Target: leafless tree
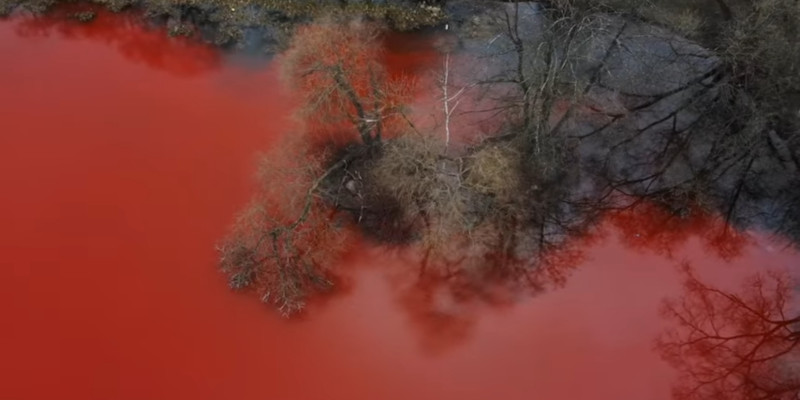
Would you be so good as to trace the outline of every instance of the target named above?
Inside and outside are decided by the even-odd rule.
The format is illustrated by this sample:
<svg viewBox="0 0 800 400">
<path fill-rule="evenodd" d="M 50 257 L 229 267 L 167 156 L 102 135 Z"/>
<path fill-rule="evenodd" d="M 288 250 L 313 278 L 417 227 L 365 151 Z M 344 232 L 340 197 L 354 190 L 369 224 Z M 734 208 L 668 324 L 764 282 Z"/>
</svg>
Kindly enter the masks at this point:
<svg viewBox="0 0 800 400">
<path fill-rule="evenodd" d="M 316 127 L 341 128 L 340 123 L 345 122 L 354 126 L 362 143 L 369 144 L 380 142 L 384 134 L 387 120 L 398 117 L 407 86 L 404 82 L 390 81 L 380 59 L 382 48 L 379 40 L 380 30 L 378 25 L 359 20 L 336 20 L 330 19 L 300 28 L 294 37 L 281 63 L 284 76 L 292 88 L 303 97 L 301 113 Z"/>
<path fill-rule="evenodd" d="M 228 275 L 230 288 L 238 290 L 252 288 L 260 294 L 262 301 L 274 304 L 285 317 L 302 310 L 308 300 L 314 293 L 330 289 L 334 283 L 333 268 L 338 258 L 346 247 L 348 235 L 342 221 L 333 208 L 317 195 L 320 184 L 327 176 L 344 164 L 344 159 L 323 169 L 323 158 L 305 154 L 301 161 L 296 152 L 288 152 L 283 148 L 284 156 L 274 153 L 265 159 L 262 169 L 263 187 L 237 219 L 232 231 L 218 246 L 221 270 Z"/>
<path fill-rule="evenodd" d="M 451 138 L 451 123 L 455 112 L 463 99 L 464 93 L 473 85 L 463 85 L 451 89 L 453 78 L 452 79 L 451 56 L 452 50 L 446 42 L 446 47 L 442 49 L 444 56 L 443 66 L 439 83 L 441 94 L 442 109 L 443 113 L 445 138 L 444 145 L 446 152 L 450 144 Z M 449 24 L 447 24 L 444 29 L 449 30 Z"/>
<path fill-rule="evenodd" d="M 615 201 L 650 198 L 669 207 L 683 224 L 691 207 L 722 210 L 727 221 L 736 221 L 746 200 L 755 190 L 752 182 L 758 170 L 763 170 L 764 130 L 770 119 L 757 117 L 761 97 L 739 81 L 762 76 L 760 69 L 735 70 L 753 62 L 727 60 L 667 30 L 641 22 L 645 12 L 632 3 L 616 10 L 624 1 L 562 0 L 546 2 L 544 8 L 532 13 L 517 1 L 503 6 L 497 22 L 502 32 L 492 41 L 500 51 L 490 56 L 505 67 L 471 84 L 455 88 L 450 49 L 444 52 L 440 90 L 445 123 L 429 132 L 419 132 L 403 109 L 407 85 L 390 79 L 381 62 L 380 28 L 360 20 L 329 19 L 300 29 L 282 60 L 284 77 L 300 96 L 306 136 L 322 131 L 345 132 L 337 153 L 301 175 L 302 188 L 277 198 L 289 203 L 303 199 L 295 208 L 281 211 L 259 197 L 222 248 L 224 268 L 232 277 L 233 286 L 283 287 L 281 308 L 332 282 L 314 249 L 340 221 L 337 211 L 347 211 L 361 231 L 385 243 L 413 243 L 421 249 L 419 276 L 460 287 L 509 286 L 543 287 L 542 281 L 563 281 L 568 273 L 550 273 L 548 259 L 573 236 L 584 234 L 600 211 L 620 206 Z M 469 87 L 469 96 L 489 96 L 490 109 L 463 111 L 488 115 L 497 128 L 482 141 L 454 152 L 448 150 L 458 125 L 450 122 Z M 769 143 L 781 156 L 782 165 L 792 166 L 792 147 L 777 134 Z M 665 78 L 656 83 L 654 68 L 663 68 Z M 721 247 L 721 252 L 735 253 L 735 246 Z M 738 18 L 739 10 L 731 7 L 732 20 Z M 263 290 L 270 299 L 276 291 Z M 651 235 L 654 243 L 664 237 Z"/>
<path fill-rule="evenodd" d="M 304 134 L 289 137 L 281 147 L 265 157 L 261 175 L 262 188 L 238 219 L 230 234 L 219 246 L 221 270 L 229 276 L 230 286 L 235 289 L 255 288 L 264 302 L 274 303 L 283 315 L 291 315 L 303 309 L 309 296 L 332 287 L 335 279 L 332 269 L 348 238 L 346 224 L 350 221 L 341 213 L 340 194 L 361 195 L 359 180 L 353 177 L 349 164 L 364 153 L 333 154 L 316 145 L 313 135 L 319 129 L 330 129 L 345 132 L 344 143 L 358 141 L 367 149 L 380 148 L 386 131 L 400 109 L 404 89 L 403 82 L 390 82 L 379 60 L 380 46 L 377 27 L 358 20 L 327 21 L 299 29 L 282 62 L 284 76 L 301 97 L 300 115 L 306 123 Z"/>
</svg>

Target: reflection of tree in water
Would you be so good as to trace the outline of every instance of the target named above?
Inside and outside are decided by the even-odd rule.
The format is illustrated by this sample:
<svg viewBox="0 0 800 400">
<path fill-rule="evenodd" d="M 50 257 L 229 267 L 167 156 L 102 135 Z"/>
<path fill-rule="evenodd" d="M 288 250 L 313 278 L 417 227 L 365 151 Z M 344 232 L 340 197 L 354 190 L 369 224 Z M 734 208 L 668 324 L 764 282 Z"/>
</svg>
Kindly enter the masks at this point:
<svg viewBox="0 0 800 400">
<path fill-rule="evenodd" d="M 192 76 L 218 68 L 220 63 L 219 54 L 213 48 L 196 43 L 186 38 L 170 38 L 161 30 L 145 28 L 140 16 L 133 13 L 112 14 L 104 11 L 98 11 L 98 17 L 89 23 L 81 23 L 69 17 L 75 10 L 63 8 L 51 12 L 47 17 L 20 17 L 16 25 L 16 33 L 24 37 L 47 37 L 54 35 L 69 39 L 87 39 L 100 41 L 115 48 L 126 58 L 135 62 L 144 64 L 151 68 L 165 71 L 177 76 Z"/>
<path fill-rule="evenodd" d="M 463 253 L 452 258 L 453 265 L 421 256 L 410 262 L 418 267 L 407 269 L 415 274 L 396 280 L 401 304 L 409 314 L 411 320 L 420 331 L 424 346 L 430 351 L 443 351 L 468 339 L 482 309 L 510 307 L 525 296 L 537 295 L 567 285 L 569 276 L 584 260 L 584 250 L 603 237 L 602 233 L 611 228 L 621 236 L 623 244 L 644 251 L 649 251 L 672 258 L 692 239 L 699 239 L 705 249 L 726 260 L 739 257 L 751 239 L 745 233 L 737 231 L 724 222 L 721 216 L 695 211 L 687 215 L 679 215 L 653 202 L 643 201 L 622 210 L 608 212 L 598 229 L 582 228 L 584 235 L 572 230 L 569 234 L 578 236 L 559 243 L 552 243 L 547 251 L 524 258 L 509 257 L 505 252 L 489 252 L 475 259 Z M 789 350 L 791 357 L 797 357 L 798 326 L 791 330 L 800 320 L 778 312 L 789 313 L 789 277 L 775 274 L 757 277 L 748 282 L 750 290 L 741 295 L 727 294 L 700 282 L 686 269 L 687 296 L 683 300 L 689 309 L 677 307 L 674 302 L 665 307 L 671 315 L 683 327 L 703 328 L 704 323 L 729 332 L 738 348 L 753 343 L 755 335 L 768 333 L 774 336 L 751 360 L 755 362 L 769 354 L 779 356 L 782 362 L 790 359 L 790 355 L 776 355 L 780 350 L 779 335 L 783 334 L 790 341 L 785 343 L 783 349 Z M 714 344 L 695 342 L 700 331 L 693 332 L 691 337 L 676 335 L 671 332 L 670 341 L 662 340 L 660 345 L 666 354 L 668 346 L 672 346 L 670 360 L 676 360 L 674 349 L 683 345 L 694 346 L 695 356 L 713 351 Z M 755 320 L 742 313 L 755 309 L 750 304 L 756 305 L 765 319 L 761 325 L 744 323 Z M 470 271 L 490 271 L 489 275 L 470 275 Z M 482 268 L 469 268 L 468 263 L 482 263 Z M 788 398 L 750 396 L 741 399 L 770 398 Z M 760 373 L 773 373 L 764 366 Z M 797 369 L 787 374 L 774 376 L 793 376 Z M 687 399 L 716 398 L 712 397 L 686 397 Z M 744 335 L 748 341 L 736 338 L 739 334 Z"/>
<path fill-rule="evenodd" d="M 513 306 L 519 301 L 565 285 L 569 277 L 584 260 L 584 250 L 597 239 L 598 235 L 582 234 L 553 245 L 541 254 L 524 257 L 511 257 L 500 251 L 490 252 L 480 255 L 463 255 L 448 265 L 441 259 L 434 259 L 422 252 L 422 256 L 409 256 L 393 280 L 393 287 L 397 294 L 400 305 L 406 312 L 411 322 L 420 332 L 423 347 L 430 352 L 445 351 L 467 340 L 482 310 L 487 308 L 500 309 Z"/>
<path fill-rule="evenodd" d="M 746 235 L 733 229 L 719 216 L 701 211 L 693 212 L 688 216 L 682 216 L 669 211 L 655 203 L 649 202 L 641 202 L 628 209 L 614 214 L 610 219 L 611 223 L 620 233 L 625 244 L 634 248 L 653 251 L 661 255 L 672 256 L 675 250 L 680 249 L 691 237 L 697 237 L 701 239 L 706 247 L 724 259 L 729 259 L 739 256 L 748 240 Z"/>
<path fill-rule="evenodd" d="M 680 380 L 673 390 L 676 399 L 728 399 L 732 400 L 777 399 L 797 399 L 800 394 L 800 313 L 793 296 L 792 280 L 787 274 L 774 272 L 758 274 L 744 281 L 739 291 L 728 291 L 707 284 L 700 280 L 689 266 L 684 265 L 684 294 L 681 299 L 665 301 L 662 313 L 674 326 L 657 341 L 657 348 L 665 358 L 679 370 Z"/>
<path fill-rule="evenodd" d="M 672 257 L 693 238 L 700 239 L 705 247 L 726 260 L 739 256 L 749 240 L 746 235 L 733 229 L 719 216 L 694 210 L 689 215 L 674 213 L 657 203 L 646 201 L 635 201 L 631 206 L 615 211 L 607 211 L 604 221 L 594 228 L 593 219 L 583 224 L 562 220 L 560 233 L 570 239 L 560 240 L 544 239 L 541 243 L 510 253 L 498 241 L 495 248 L 484 248 L 485 252 L 474 253 L 476 247 L 455 243 L 452 253 L 432 255 L 422 249 L 421 256 L 408 263 L 417 267 L 407 269 L 415 274 L 398 280 L 401 304 L 408 312 L 412 321 L 420 329 L 425 347 L 434 350 L 443 350 L 460 343 L 468 337 L 482 307 L 504 307 L 512 305 L 524 296 L 537 295 L 566 285 L 570 275 L 584 260 L 584 250 L 601 238 L 602 234 L 610 228 L 617 232 L 626 246 Z M 598 215 L 606 209 L 598 203 L 598 210 L 584 209 L 586 215 Z M 542 245 L 545 250 L 539 252 L 536 245 Z M 556 233 L 556 228 L 552 226 L 548 230 Z M 470 249 L 472 253 L 463 250 Z"/>
<path fill-rule="evenodd" d="M 797 399 L 800 389 L 800 310 L 793 301 L 793 281 L 787 273 L 769 272 L 757 274 L 743 281 L 739 290 L 730 290 L 710 285 L 699 278 L 687 262 L 681 268 L 684 292 L 681 298 L 664 300 L 661 313 L 673 325 L 658 338 L 656 347 L 661 356 L 678 370 L 679 378 L 673 389 L 673 397 L 682 400 L 726 399 L 733 400 L 777 399 Z M 654 203 L 642 202 L 630 209 L 615 214 L 609 219 L 620 233 L 624 244 L 638 249 L 653 251 L 671 258 L 692 238 L 701 239 L 704 248 L 727 260 L 740 256 L 749 240 L 746 234 L 734 230 L 720 217 L 696 211 L 685 218 L 669 211 Z"/>
<path fill-rule="evenodd" d="M 705 55 L 697 77 L 678 87 L 655 88 L 646 96 L 632 92 L 617 101 L 619 110 L 604 111 L 611 124 L 628 115 L 635 115 L 615 128 L 584 126 L 582 120 L 563 122 L 580 110 L 593 86 L 618 84 L 615 74 L 603 72 L 612 56 L 622 65 L 629 65 L 627 51 L 617 50 L 622 40 L 634 41 L 646 33 L 655 38 L 638 46 L 645 48 L 667 44 L 677 53 L 670 36 L 660 39 L 650 27 L 634 26 L 628 21 L 598 17 L 591 26 L 579 23 L 568 30 L 582 35 L 564 35 L 556 26 L 538 43 L 525 43 L 521 36 L 519 6 L 515 3 L 501 19 L 509 32 L 505 42 L 513 59 L 496 57 L 514 67 L 487 82 L 512 82 L 494 115 L 497 127 L 485 141 L 460 148 L 449 147 L 449 62 L 445 60 L 441 90 L 445 125 L 421 132 L 405 113 L 405 88 L 390 79 L 380 56 L 379 29 L 362 21 L 332 20 L 298 30 L 282 63 L 286 79 L 301 98 L 300 116 L 304 118 L 306 138 L 343 136 L 330 157 L 323 158 L 315 172 L 303 178 L 305 186 L 282 201 L 299 201 L 303 206 L 292 210 L 290 218 L 273 214 L 256 199 L 255 223 L 238 225 L 228 246 L 222 246 L 221 264 L 234 288 L 258 285 L 264 299 L 273 299 L 277 289 L 281 300 L 275 303 L 286 314 L 301 310 L 306 297 L 331 284 L 327 277 L 328 256 L 309 247 L 317 215 L 344 215 L 340 220 L 381 244 L 411 246 L 420 257 L 409 267 L 402 302 L 437 349 L 467 337 L 475 317 L 474 304 L 507 305 L 521 292 L 538 292 L 563 283 L 580 259 L 580 243 L 571 248 L 572 238 L 586 233 L 605 208 L 619 207 L 615 197 L 675 198 L 672 215 L 653 205 L 640 205 L 611 218 L 629 242 L 667 254 L 696 234 L 725 258 L 737 256 L 745 239 L 705 213 L 681 217 L 700 196 L 697 189 L 706 183 L 692 174 L 669 173 L 681 152 L 693 147 L 679 112 L 708 102 L 704 80 L 716 81 L 720 69 L 711 55 L 687 43 L 682 51 Z M 581 53 L 560 61 L 533 51 L 547 43 L 547 55 L 559 54 L 562 44 L 554 39 L 566 36 L 566 49 L 601 30 L 612 33 L 596 46 L 602 57 L 586 68 L 584 88 L 576 93 L 571 64 L 580 65 Z M 680 91 L 689 100 L 641 112 Z M 740 191 L 735 191 L 725 219 L 734 221 Z M 695 69 L 687 61 L 669 76 L 682 76 Z M 650 73 L 637 79 L 644 85 L 654 77 Z M 551 60 L 542 65 L 525 60 Z M 597 93 L 596 103 L 609 102 Z M 280 183 L 267 174 L 273 187 Z M 533 76 L 543 81 L 531 86 Z M 662 160 L 653 163 L 654 153 Z"/>
</svg>

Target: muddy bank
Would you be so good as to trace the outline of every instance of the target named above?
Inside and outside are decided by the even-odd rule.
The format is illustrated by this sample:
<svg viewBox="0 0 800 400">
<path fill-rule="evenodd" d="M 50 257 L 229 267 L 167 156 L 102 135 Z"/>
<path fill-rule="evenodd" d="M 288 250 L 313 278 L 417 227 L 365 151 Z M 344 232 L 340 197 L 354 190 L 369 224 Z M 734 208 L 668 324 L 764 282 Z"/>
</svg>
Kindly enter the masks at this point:
<svg viewBox="0 0 800 400">
<path fill-rule="evenodd" d="M 98 7 L 105 8 L 113 12 L 132 10 L 143 13 L 145 19 L 158 26 L 166 26 L 170 35 L 196 37 L 220 47 L 258 54 L 273 54 L 283 49 L 296 26 L 322 16 L 336 15 L 353 16 L 363 16 L 369 19 L 385 22 L 390 28 L 400 31 L 407 31 L 441 25 L 447 16 L 438 5 L 412 0 L 388 1 L 352 1 L 238 0 L 183 0 L 179 1 L 161 0 L 92 0 L 79 2 L 52 0 L 0 0 L 0 17 L 17 13 L 39 15 L 50 12 L 56 12 L 67 18 L 73 18 L 82 22 L 91 22 Z"/>
</svg>

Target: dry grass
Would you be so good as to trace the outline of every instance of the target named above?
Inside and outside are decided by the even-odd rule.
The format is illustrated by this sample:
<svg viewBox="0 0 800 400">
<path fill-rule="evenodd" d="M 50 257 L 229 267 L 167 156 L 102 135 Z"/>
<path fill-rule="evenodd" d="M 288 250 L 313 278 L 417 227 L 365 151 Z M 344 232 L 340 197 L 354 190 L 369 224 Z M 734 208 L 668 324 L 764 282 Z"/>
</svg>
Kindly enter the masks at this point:
<svg viewBox="0 0 800 400">
<path fill-rule="evenodd" d="M 401 217 L 404 225 L 415 226 L 416 238 L 422 247 L 441 256 L 451 254 L 459 241 L 470 228 L 470 218 L 469 214 L 473 199 L 463 180 L 463 160 L 443 156 L 444 145 L 442 141 L 433 137 L 417 135 L 405 135 L 385 143 L 381 155 L 372 162 L 368 170 L 368 178 L 378 192 L 393 199 L 402 207 Z"/>
<path fill-rule="evenodd" d="M 274 23 L 281 19 L 299 21 L 305 21 L 331 15 L 363 16 L 371 19 L 388 23 L 392 28 L 400 30 L 411 30 L 439 24 L 444 20 L 445 15 L 440 8 L 412 5 L 404 5 L 388 2 L 365 3 L 361 2 L 351 2 L 343 6 L 335 1 L 269 0 L 145 0 L 141 1 L 125 0 L 90 0 L 90 2 L 102 5 L 115 12 L 131 6 L 136 6 L 155 16 L 180 15 L 182 9 L 194 7 L 208 13 L 209 17 L 225 25 Z M 5 11 L 20 6 L 33 13 L 44 13 L 52 6 L 60 2 L 59 0 L 0 0 L 0 15 Z M 263 21 L 253 20 L 256 8 L 265 12 L 259 14 L 277 14 L 281 16 L 271 21 Z"/>
<path fill-rule="evenodd" d="M 530 214 L 525 208 L 530 192 L 525 188 L 522 155 L 512 142 L 486 145 L 469 151 L 467 155 L 454 158 L 443 156 L 443 143 L 435 138 L 408 135 L 385 143 L 382 154 L 369 167 L 369 178 L 378 188 L 403 206 L 403 217 L 407 224 L 414 224 L 418 246 L 424 255 L 424 269 L 426 273 L 441 277 L 458 276 L 459 282 L 479 285 L 481 281 L 523 273 L 535 263 L 525 261 L 533 257 L 529 227 L 525 222 Z"/>
<path fill-rule="evenodd" d="M 369 170 L 371 181 L 376 183 L 381 191 L 387 193 L 402 204 L 413 204 L 432 200 L 441 180 L 440 172 L 441 166 L 439 149 L 444 147 L 434 138 L 405 135 L 386 143 L 383 148 L 382 155 L 374 161 Z"/>
<path fill-rule="evenodd" d="M 522 155 L 518 148 L 507 144 L 494 144 L 482 148 L 468 157 L 465 182 L 470 189 L 482 194 L 490 196 L 500 202 L 507 203 L 513 201 L 515 196 L 519 195 L 522 184 L 522 177 L 520 173 L 521 169 Z"/>
</svg>

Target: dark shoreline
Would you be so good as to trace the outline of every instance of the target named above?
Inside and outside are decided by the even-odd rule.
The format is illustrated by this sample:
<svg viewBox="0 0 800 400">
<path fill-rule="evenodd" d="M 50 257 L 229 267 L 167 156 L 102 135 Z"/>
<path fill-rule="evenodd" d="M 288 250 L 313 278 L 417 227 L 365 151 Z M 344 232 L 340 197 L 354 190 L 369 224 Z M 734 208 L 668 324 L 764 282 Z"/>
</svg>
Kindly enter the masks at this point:
<svg viewBox="0 0 800 400">
<path fill-rule="evenodd" d="M 285 0 L 209 0 L 205 1 L 189 0 L 178 1 L 160 0 L 99 0 L 77 1 L 39 0 L 0 0 L 0 18 L 16 14 L 39 15 L 54 14 L 86 23 L 91 23 L 99 9 L 106 9 L 112 12 L 134 11 L 142 14 L 147 22 L 167 29 L 168 35 L 193 37 L 223 49 L 259 54 L 274 54 L 284 49 L 295 27 L 319 17 L 328 15 L 361 16 L 374 20 L 385 22 L 390 29 L 398 31 L 418 31 L 443 25 L 446 17 L 441 7 L 406 1 L 376 4 L 354 3 L 343 6 L 330 2 L 322 3 Z"/>
</svg>

